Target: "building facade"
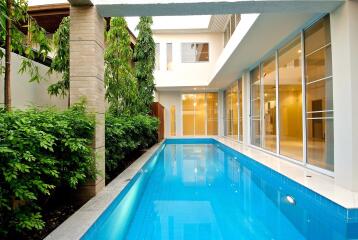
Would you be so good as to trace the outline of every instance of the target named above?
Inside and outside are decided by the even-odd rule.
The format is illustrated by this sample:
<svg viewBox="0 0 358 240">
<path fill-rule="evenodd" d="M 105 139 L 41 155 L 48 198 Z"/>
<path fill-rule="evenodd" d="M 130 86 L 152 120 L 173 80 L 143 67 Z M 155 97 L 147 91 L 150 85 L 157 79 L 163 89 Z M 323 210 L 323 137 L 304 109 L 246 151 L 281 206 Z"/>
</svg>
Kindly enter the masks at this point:
<svg viewBox="0 0 358 240">
<path fill-rule="evenodd" d="M 351 189 L 356 189 L 354 169 L 357 164 L 352 162 L 357 150 L 354 149 L 356 123 L 353 123 L 357 109 L 353 111 L 355 100 L 352 90 L 357 84 L 357 79 L 352 75 L 354 66 L 358 67 L 358 55 L 350 55 L 357 46 L 352 41 L 358 37 L 358 1 L 347 1 L 329 12 L 321 13 L 241 14 L 221 15 L 213 15 L 205 29 L 158 29 L 154 29 L 154 37 L 157 44 L 157 58 L 155 75 L 157 100 L 165 107 L 165 137 L 200 136 L 223 136 L 243 144 L 280 157 L 284 161 L 289 161 L 336 178 L 338 184 Z"/>
</svg>

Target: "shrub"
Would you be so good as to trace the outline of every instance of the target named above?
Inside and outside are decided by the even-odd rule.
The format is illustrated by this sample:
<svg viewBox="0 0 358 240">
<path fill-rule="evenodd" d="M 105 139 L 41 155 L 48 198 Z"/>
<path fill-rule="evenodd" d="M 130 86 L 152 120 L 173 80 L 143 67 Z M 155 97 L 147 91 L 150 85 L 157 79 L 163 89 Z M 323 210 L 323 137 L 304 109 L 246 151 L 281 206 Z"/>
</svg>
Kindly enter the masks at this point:
<svg viewBox="0 0 358 240">
<path fill-rule="evenodd" d="M 86 114 L 84 106 L 76 105 L 68 110 L 61 112 L 51 109 L 40 110 L 34 109 L 22 111 L 18 110 L 11 112 L 0 112 L 0 213 L 0 236 L 11 235 L 15 232 L 22 232 L 35 229 L 42 229 L 44 225 L 41 213 L 41 200 L 49 197 L 56 187 L 67 186 L 74 188 L 87 179 L 95 177 L 94 158 L 92 152 L 91 145 L 94 134 L 95 121 L 93 117 Z"/>
<path fill-rule="evenodd" d="M 106 175 L 109 175 L 120 167 L 124 167 L 128 164 L 124 159 L 134 152 L 151 146 L 157 141 L 158 120 L 155 118 L 147 115 L 125 116 L 117 116 L 107 113 L 106 116 L 106 127 L 105 131 L 106 137 L 105 141 L 106 147 Z"/>
</svg>

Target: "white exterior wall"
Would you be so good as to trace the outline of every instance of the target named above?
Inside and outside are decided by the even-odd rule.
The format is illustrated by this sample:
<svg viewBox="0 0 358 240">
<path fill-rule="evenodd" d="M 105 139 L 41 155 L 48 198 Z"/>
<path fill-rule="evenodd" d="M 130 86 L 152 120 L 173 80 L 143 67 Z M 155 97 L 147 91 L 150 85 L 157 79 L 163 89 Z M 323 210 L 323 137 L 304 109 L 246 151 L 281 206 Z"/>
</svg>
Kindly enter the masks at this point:
<svg viewBox="0 0 358 240">
<path fill-rule="evenodd" d="M 175 106 L 176 124 L 176 136 L 182 136 L 182 110 L 181 97 L 181 93 L 179 92 L 172 92 L 166 91 L 168 92 L 158 92 L 158 97 L 159 101 L 164 107 L 164 133 L 165 137 L 169 137 L 170 135 L 170 108 L 171 106 Z"/>
<path fill-rule="evenodd" d="M 214 66 L 222 51 L 224 46 L 223 37 L 223 33 L 191 33 L 185 34 L 155 34 L 153 35 L 155 42 L 160 44 L 160 70 L 154 72 L 156 87 L 160 88 L 165 87 L 201 86 L 206 86 L 212 74 Z M 181 63 L 181 44 L 186 42 L 209 42 L 209 62 L 187 63 Z M 167 71 L 167 61 L 166 44 L 168 43 L 172 43 L 172 55 L 173 61 L 172 66 L 172 70 Z"/>
<path fill-rule="evenodd" d="M 349 0 L 331 14 L 331 28 L 332 50 L 333 80 L 334 122 L 334 158 L 335 178 L 337 183 L 351 190 L 358 191 L 358 80 L 357 76 L 358 64 L 358 1 Z"/>
<path fill-rule="evenodd" d="M 67 98 L 63 98 L 54 96 L 49 96 L 47 89 L 49 85 L 56 82 L 61 79 L 61 75 L 56 73 L 49 75 L 47 73 L 49 69 L 48 67 L 39 63 L 35 62 L 35 63 L 39 68 L 40 75 L 45 77 L 46 80 L 42 81 L 39 83 L 33 82 L 29 82 L 30 76 L 27 72 L 23 74 L 18 73 L 23 57 L 16 54 L 12 53 L 11 60 L 11 90 L 12 104 L 13 108 L 17 108 L 22 109 L 27 108 L 33 106 L 43 107 L 48 106 L 55 106 L 61 109 L 67 108 Z M 0 75 L 0 105 L 2 106 L 4 102 L 4 75 Z"/>
</svg>

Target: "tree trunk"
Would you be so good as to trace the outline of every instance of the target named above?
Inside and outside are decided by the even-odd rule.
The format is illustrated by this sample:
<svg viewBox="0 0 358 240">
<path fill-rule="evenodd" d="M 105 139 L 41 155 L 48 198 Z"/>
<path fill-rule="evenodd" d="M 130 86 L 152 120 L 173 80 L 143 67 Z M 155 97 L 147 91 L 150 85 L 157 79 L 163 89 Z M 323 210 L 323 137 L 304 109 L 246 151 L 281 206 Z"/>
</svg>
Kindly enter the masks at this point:
<svg viewBox="0 0 358 240">
<path fill-rule="evenodd" d="M 6 26 L 6 31 L 5 52 L 5 66 L 4 87 L 4 102 L 6 110 L 9 111 L 11 110 L 11 87 L 10 82 L 11 64 L 10 66 L 11 58 L 11 27 L 12 7 L 12 0 L 6 0 L 8 13 L 7 11 Z"/>
</svg>

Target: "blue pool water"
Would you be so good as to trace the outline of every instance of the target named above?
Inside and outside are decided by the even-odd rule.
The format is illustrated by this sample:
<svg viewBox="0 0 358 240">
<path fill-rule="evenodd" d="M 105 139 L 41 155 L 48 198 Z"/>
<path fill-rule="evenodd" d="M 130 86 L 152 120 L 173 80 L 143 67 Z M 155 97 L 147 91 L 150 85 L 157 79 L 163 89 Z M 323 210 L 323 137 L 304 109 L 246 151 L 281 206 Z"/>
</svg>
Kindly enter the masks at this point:
<svg viewBox="0 0 358 240">
<path fill-rule="evenodd" d="M 188 239 L 192 240 L 199 239 L 313 239 L 358 239 L 358 211 L 346 209 L 313 192 L 249 158 L 211 139 L 180 139 L 167 141 L 147 163 L 139 173 L 133 178 L 125 189 L 81 239 L 87 240 L 110 239 Z M 287 196 L 293 197 L 294 203 L 289 203 Z"/>
</svg>

